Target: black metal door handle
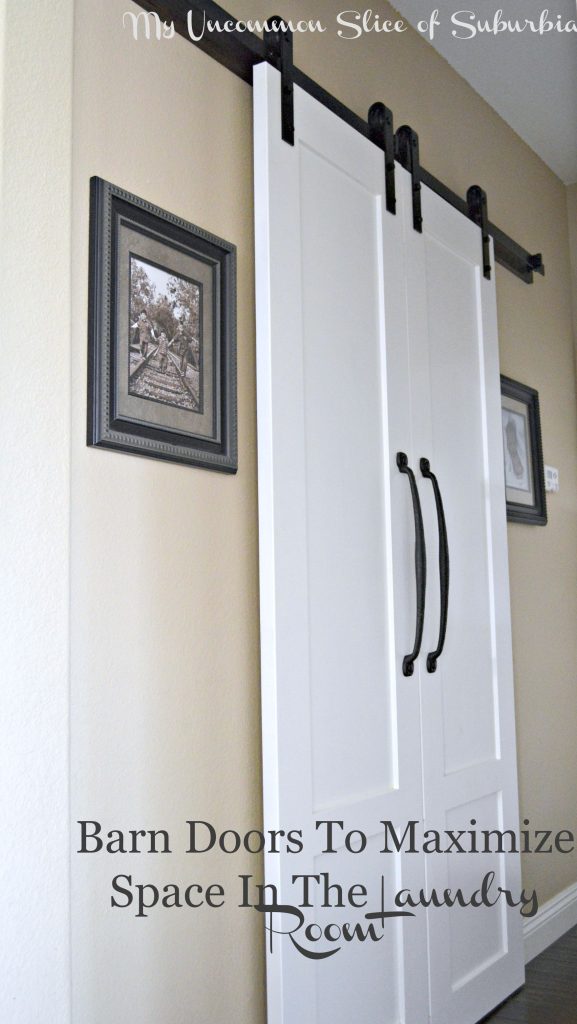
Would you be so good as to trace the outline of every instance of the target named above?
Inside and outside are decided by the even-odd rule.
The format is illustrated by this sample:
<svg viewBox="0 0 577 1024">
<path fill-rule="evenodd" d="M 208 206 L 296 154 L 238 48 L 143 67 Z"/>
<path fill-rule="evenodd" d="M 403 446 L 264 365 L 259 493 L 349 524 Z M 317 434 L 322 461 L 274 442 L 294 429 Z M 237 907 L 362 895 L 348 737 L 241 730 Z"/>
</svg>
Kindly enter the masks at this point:
<svg viewBox="0 0 577 1024">
<path fill-rule="evenodd" d="M 415 529 L 415 562 L 416 594 L 417 602 L 415 639 L 412 653 L 403 658 L 402 669 L 404 676 L 412 676 L 414 669 L 414 663 L 419 654 L 421 645 L 424 621 L 426 578 L 426 556 L 423 520 L 417 486 L 414 474 L 408 464 L 408 459 L 406 453 L 398 452 L 396 457 L 397 465 L 401 473 L 405 473 L 409 479 L 413 506 Z"/>
<path fill-rule="evenodd" d="M 429 460 L 421 457 L 420 468 L 423 476 L 431 480 L 433 488 L 437 512 L 439 539 L 439 566 L 440 588 L 440 621 L 438 642 L 436 650 L 427 654 L 427 670 L 431 673 L 436 672 L 437 662 L 443 650 L 446 636 L 448 609 L 449 583 L 449 553 L 447 532 L 442 499 L 440 490 L 436 476 L 431 470 Z"/>
</svg>

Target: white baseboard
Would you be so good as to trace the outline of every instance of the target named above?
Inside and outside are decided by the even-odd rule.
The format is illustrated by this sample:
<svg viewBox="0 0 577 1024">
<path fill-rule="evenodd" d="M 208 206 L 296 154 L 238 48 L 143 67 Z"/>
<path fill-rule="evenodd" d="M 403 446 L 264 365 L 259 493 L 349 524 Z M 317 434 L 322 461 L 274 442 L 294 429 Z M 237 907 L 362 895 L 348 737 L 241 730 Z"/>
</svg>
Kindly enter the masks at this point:
<svg viewBox="0 0 577 1024">
<path fill-rule="evenodd" d="M 562 936 L 568 930 L 577 925 L 577 883 L 566 889 L 539 908 L 535 917 L 526 920 L 523 924 L 523 932 L 525 952 L 525 963 L 529 962 Z"/>
</svg>

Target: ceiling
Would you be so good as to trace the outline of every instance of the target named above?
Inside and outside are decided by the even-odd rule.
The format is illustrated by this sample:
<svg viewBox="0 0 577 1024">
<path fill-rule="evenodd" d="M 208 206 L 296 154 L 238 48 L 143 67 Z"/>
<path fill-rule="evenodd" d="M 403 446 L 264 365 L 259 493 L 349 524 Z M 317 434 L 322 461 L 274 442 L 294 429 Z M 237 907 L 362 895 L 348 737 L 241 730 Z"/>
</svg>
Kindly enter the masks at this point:
<svg viewBox="0 0 577 1024">
<path fill-rule="evenodd" d="M 456 0 L 393 0 L 395 8 L 415 28 L 420 20 L 429 20 L 434 9 L 439 11 L 440 26 L 436 28 L 432 44 L 450 64 L 501 116 L 543 160 L 565 184 L 577 183 L 577 32 L 562 33 L 555 31 L 539 34 L 526 30 L 520 34 L 504 30 L 498 34 L 478 31 L 471 37 L 471 30 L 453 22 L 451 16 L 476 28 L 477 22 L 492 21 L 499 9 L 496 3 L 483 0 L 461 4 Z M 532 19 L 537 26 L 542 12 L 547 10 L 544 0 L 500 0 L 503 21 Z M 570 21 L 577 22 L 577 0 L 550 0 L 548 20 L 556 25 L 558 15 L 563 25 Z M 475 13 L 471 21 L 465 11 Z"/>
</svg>

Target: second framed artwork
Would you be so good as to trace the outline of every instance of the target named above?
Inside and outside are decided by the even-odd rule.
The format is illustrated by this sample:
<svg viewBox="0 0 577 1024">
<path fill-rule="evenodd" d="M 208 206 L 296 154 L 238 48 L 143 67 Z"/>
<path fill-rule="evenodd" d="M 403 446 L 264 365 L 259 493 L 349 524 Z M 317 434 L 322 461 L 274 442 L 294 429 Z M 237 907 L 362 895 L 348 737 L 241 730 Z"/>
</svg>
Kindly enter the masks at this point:
<svg viewBox="0 0 577 1024">
<path fill-rule="evenodd" d="M 547 519 L 538 391 L 502 375 L 501 386 L 502 421 L 507 517 L 509 521 L 538 525 L 546 525 Z"/>
<path fill-rule="evenodd" d="M 88 444 L 229 472 L 237 470 L 236 403 L 236 253 L 235 246 L 101 179 L 91 179 Z"/>
</svg>

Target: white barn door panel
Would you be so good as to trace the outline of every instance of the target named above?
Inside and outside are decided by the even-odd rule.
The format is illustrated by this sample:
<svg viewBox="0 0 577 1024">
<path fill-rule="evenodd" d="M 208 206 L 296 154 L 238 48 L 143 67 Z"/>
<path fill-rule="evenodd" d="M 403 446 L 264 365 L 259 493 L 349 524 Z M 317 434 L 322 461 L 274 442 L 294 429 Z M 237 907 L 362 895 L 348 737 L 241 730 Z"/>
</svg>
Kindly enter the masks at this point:
<svg viewBox="0 0 577 1024">
<path fill-rule="evenodd" d="M 409 345 L 411 366 L 414 442 L 435 473 L 443 499 L 450 561 L 449 607 L 445 646 L 434 674 L 426 670 L 426 655 L 436 649 L 440 622 L 437 516 L 432 486 L 425 478 L 420 483 L 428 559 L 428 581 L 421 672 L 421 689 L 425 826 L 440 830 L 515 830 L 519 829 L 504 481 L 502 454 L 497 324 L 494 280 L 484 279 L 479 228 L 423 185 L 422 192 L 423 233 L 406 232 L 406 262 L 410 303 Z M 495 909 L 436 909 L 429 911 L 431 1014 L 432 1024 L 473 1024 L 524 983 L 522 916 L 501 899 Z M 456 854 L 426 857 L 427 889 L 475 891 L 489 871 L 496 874 L 490 898 L 497 896 L 497 886 L 510 889 L 518 901 L 521 892 L 520 859 L 516 854 Z"/>
<path fill-rule="evenodd" d="M 331 882 L 366 885 L 369 906 L 305 910 L 306 923 L 367 924 L 364 913 L 380 909 L 381 887 L 386 910 L 399 889 L 477 887 L 484 872 L 495 869 L 497 883 L 519 890 L 518 858 L 383 854 L 383 819 L 402 829 L 413 819 L 440 830 L 479 824 L 477 828 L 517 827 L 517 814 L 506 542 L 499 427 L 499 393 L 494 288 L 481 277 L 479 230 L 423 188 L 424 234 L 413 231 L 410 178 L 397 166 L 397 216 L 385 212 L 383 154 L 367 140 L 295 86 L 295 147 L 281 141 L 280 74 L 265 63 L 254 69 L 261 648 L 265 829 L 303 829 L 303 852 L 266 855 L 266 881 L 277 886 L 279 903 L 299 904 L 303 893 L 293 876 L 329 872 Z M 318 962 L 302 955 L 287 936 L 267 935 L 268 1024 L 472 1024 L 522 982 L 520 919 L 497 908 L 491 911 L 438 910 L 386 921 L 382 942 L 344 943 L 336 955 Z M 420 458 L 427 457 L 443 491 L 451 562 L 447 639 L 435 673 L 427 672 L 426 653 L 436 648 L 439 626 L 437 519 L 431 484 L 418 470 Z M 416 617 L 415 528 L 409 479 L 396 468 L 398 451 L 406 453 L 421 498 L 428 566 L 423 645 L 412 676 L 402 673 L 403 658 L 413 647 Z M 334 853 L 323 852 L 324 833 L 314 822 L 331 819 L 369 836 L 363 853 L 347 852 L 337 829 Z M 308 943 L 302 930 L 294 937 L 311 949 L 327 949 L 327 942 Z M 278 916 L 279 931 L 291 927 Z"/>
<path fill-rule="evenodd" d="M 365 884 L 372 904 L 363 910 L 310 912 L 307 920 L 364 922 L 364 911 L 380 908 L 380 877 L 385 876 L 385 906 L 394 910 L 394 895 L 400 887 L 420 888 L 425 878 L 418 858 L 382 853 L 381 819 L 401 824 L 422 817 L 420 750 L 418 677 L 407 681 L 398 674 L 399 651 L 409 650 L 415 625 L 410 573 L 393 571 L 393 545 L 401 546 L 412 559 L 412 515 L 407 483 L 395 469 L 393 503 L 390 471 L 398 446 L 410 437 L 403 263 L 397 256 L 383 265 L 383 251 L 400 252 L 401 220 L 385 213 L 383 157 L 374 146 L 301 91 L 295 88 L 295 147 L 286 146 L 280 135 L 280 75 L 266 64 L 254 70 L 258 344 L 259 475 L 264 794 L 266 827 L 305 828 L 304 855 L 266 858 L 266 881 L 278 883 L 283 901 L 294 902 L 293 874 L 329 872 L 333 882 Z M 315 965 L 284 940 L 268 958 L 269 1024 L 326 1024 L 423 1022 L 427 1014 L 424 914 L 417 918 L 390 920 L 382 942 L 346 944 L 336 955 Z M 370 836 L 363 854 L 324 854 L 315 820 L 340 820 Z M 386 364 L 387 335 L 402 339 L 394 368 Z M 396 372 L 391 416 L 387 390 L 389 372 Z"/>
</svg>

